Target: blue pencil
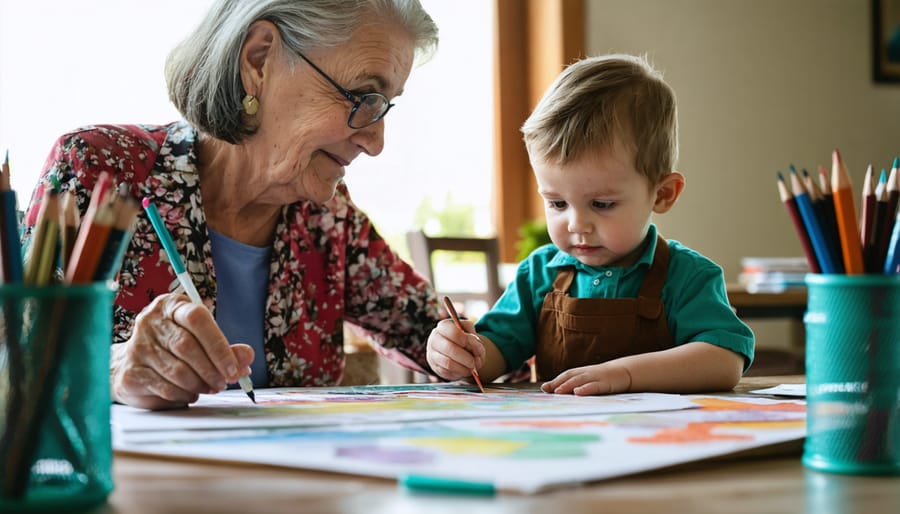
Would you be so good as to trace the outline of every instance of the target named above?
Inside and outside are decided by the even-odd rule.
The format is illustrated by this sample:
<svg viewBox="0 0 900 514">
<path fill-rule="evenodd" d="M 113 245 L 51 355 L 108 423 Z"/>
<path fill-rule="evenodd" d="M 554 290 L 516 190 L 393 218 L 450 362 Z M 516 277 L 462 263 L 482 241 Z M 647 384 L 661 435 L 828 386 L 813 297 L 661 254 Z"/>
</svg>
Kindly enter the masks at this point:
<svg viewBox="0 0 900 514">
<path fill-rule="evenodd" d="M 894 223 L 891 239 L 888 247 L 888 251 L 884 265 L 884 274 L 888 274 L 891 275 L 900 273 L 900 213 L 899 211 L 897 217 Z"/>
<path fill-rule="evenodd" d="M 822 273 L 838 273 L 836 268 L 826 239 L 816 212 L 812 204 L 808 194 L 801 180 L 796 172 L 792 167 L 790 171 L 790 176 L 794 197 L 819 263 Z"/>
</svg>

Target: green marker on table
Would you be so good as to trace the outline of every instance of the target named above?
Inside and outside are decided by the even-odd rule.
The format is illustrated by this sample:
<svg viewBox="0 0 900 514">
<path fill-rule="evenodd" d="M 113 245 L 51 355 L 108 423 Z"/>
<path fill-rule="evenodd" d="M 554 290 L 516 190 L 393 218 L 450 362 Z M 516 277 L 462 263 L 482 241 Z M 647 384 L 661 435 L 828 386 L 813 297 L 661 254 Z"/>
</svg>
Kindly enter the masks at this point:
<svg viewBox="0 0 900 514">
<path fill-rule="evenodd" d="M 422 475 L 412 474 L 405 474 L 398 477 L 398 483 L 412 492 L 444 493 L 449 494 L 473 495 L 482 496 L 490 496 L 496 493 L 495 487 L 492 483 L 453 479 Z"/>
<path fill-rule="evenodd" d="M 200 296 L 184 265 L 180 255 L 155 205 L 147 198 L 143 198 L 142 205 L 146 212 L 168 257 L 176 276 L 185 292 L 194 304 L 204 305 Z M 252 382 L 249 376 L 245 375 L 239 378 L 238 383 L 241 388 L 254 403 L 256 403 Z"/>
</svg>

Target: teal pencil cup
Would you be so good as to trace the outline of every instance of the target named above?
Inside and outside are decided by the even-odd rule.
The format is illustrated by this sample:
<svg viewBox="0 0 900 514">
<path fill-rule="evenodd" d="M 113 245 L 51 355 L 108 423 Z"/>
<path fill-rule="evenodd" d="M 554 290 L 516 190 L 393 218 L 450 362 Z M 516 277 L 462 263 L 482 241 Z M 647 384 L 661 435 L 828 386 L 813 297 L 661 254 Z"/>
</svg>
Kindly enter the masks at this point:
<svg viewBox="0 0 900 514">
<path fill-rule="evenodd" d="M 803 462 L 806 467 L 820 471 L 848 474 L 900 474 L 900 276 L 807 274 L 806 279 L 808 290 L 808 307 L 804 318 L 806 333 L 807 436 L 804 446 Z"/>
<path fill-rule="evenodd" d="M 0 512 L 68 512 L 86 509 L 105 502 L 113 487 L 111 442 L 109 365 L 112 324 L 112 305 L 115 291 L 113 283 L 94 283 L 89 285 L 33 287 L 6 284 L 0 287 L 0 441 Z"/>
</svg>

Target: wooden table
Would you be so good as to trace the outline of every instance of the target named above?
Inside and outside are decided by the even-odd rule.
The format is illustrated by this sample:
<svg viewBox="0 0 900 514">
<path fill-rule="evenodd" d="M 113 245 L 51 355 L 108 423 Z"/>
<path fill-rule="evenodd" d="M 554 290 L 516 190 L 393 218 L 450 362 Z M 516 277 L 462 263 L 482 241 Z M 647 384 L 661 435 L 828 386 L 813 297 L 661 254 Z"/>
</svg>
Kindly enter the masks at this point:
<svg viewBox="0 0 900 514">
<path fill-rule="evenodd" d="M 791 318 L 802 321 L 807 305 L 807 288 L 790 288 L 778 293 L 768 292 L 749 293 L 742 285 L 728 284 L 727 289 L 728 297 L 738 316 L 743 319 L 758 318 Z"/>
<path fill-rule="evenodd" d="M 726 457 L 532 496 L 502 494 L 488 498 L 434 494 L 413 494 L 399 488 L 392 480 L 263 466 L 181 461 L 116 454 L 114 462 L 115 489 L 106 505 L 92 512 L 133 514 L 150 513 L 311 513 L 472 514 L 491 512 L 522 514 L 594 512 L 665 513 L 709 512 L 733 514 L 774 512 L 789 513 L 900 513 L 900 480 L 896 477 L 872 477 L 825 474 L 805 469 L 800 460 L 802 445 L 798 442 L 743 456 Z M 741 392 L 777 384 L 803 382 L 803 376 L 745 378 L 736 390 Z"/>
</svg>

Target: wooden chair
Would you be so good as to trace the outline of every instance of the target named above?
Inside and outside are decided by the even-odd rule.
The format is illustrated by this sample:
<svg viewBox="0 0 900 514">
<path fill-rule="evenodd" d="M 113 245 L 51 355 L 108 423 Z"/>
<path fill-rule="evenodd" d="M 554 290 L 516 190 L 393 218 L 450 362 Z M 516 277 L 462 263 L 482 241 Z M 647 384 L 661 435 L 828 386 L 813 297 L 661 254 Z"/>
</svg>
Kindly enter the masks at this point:
<svg viewBox="0 0 900 514">
<path fill-rule="evenodd" d="M 504 289 L 499 280 L 499 244 L 497 238 L 445 237 L 430 237 L 420 230 L 407 232 L 407 241 L 414 267 L 433 284 L 439 297 L 448 296 L 456 303 L 467 304 L 480 301 L 488 310 L 502 294 Z M 438 288 L 439 282 L 435 283 L 434 253 L 439 251 L 458 252 L 476 252 L 484 254 L 485 262 L 486 290 L 474 291 L 452 290 L 452 288 Z M 497 380 L 503 381 L 535 381 L 534 359 L 532 358 L 520 369 Z"/>
<path fill-rule="evenodd" d="M 499 274 L 500 257 L 498 240 L 494 238 L 454 237 L 434 237 L 426 235 L 422 230 L 407 232 L 407 242 L 411 257 L 413 266 L 418 271 L 436 287 L 439 297 L 448 296 L 456 303 L 465 305 L 475 301 L 484 302 L 488 309 L 501 296 L 503 289 L 500 283 Z M 435 276 L 434 257 L 435 252 L 473 252 L 484 254 L 484 271 L 486 279 L 486 289 L 481 291 L 461 290 L 455 289 Z"/>
</svg>

